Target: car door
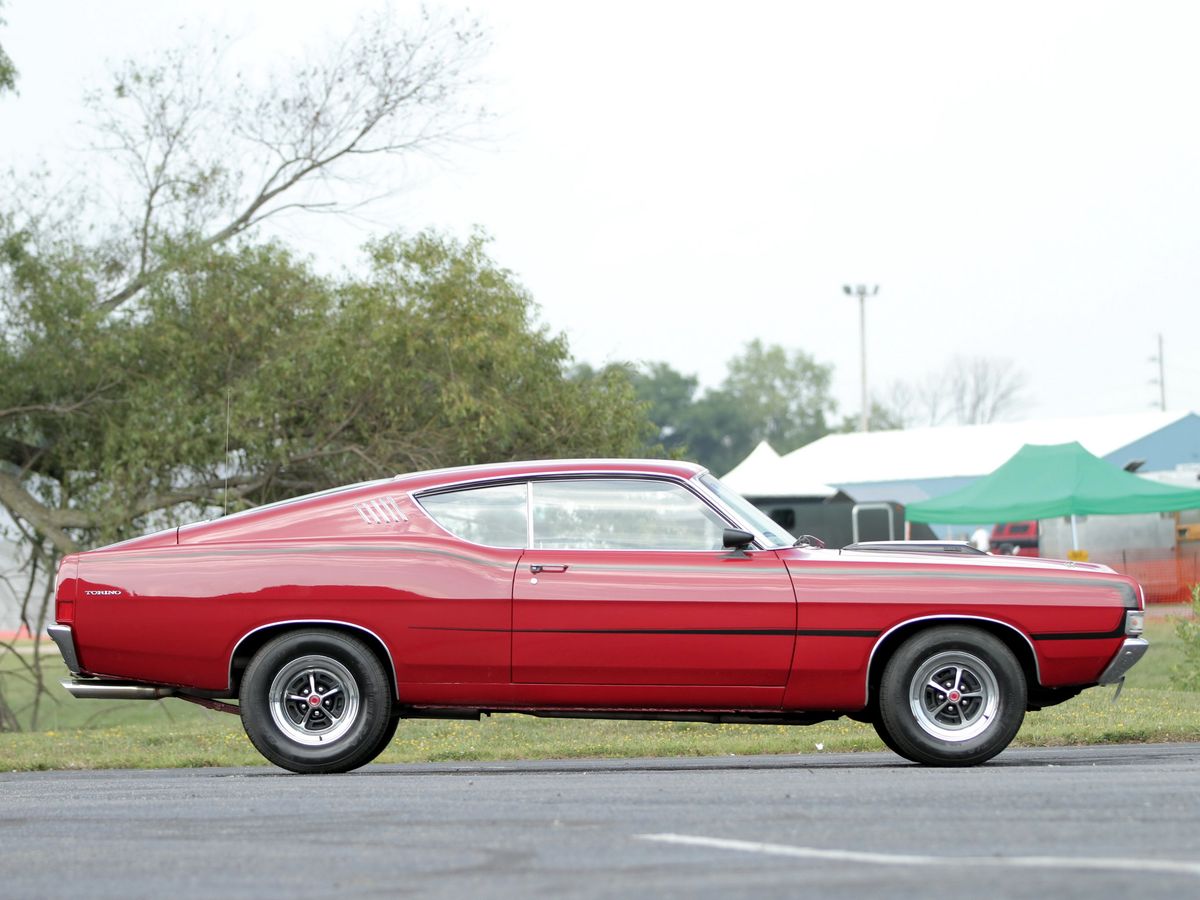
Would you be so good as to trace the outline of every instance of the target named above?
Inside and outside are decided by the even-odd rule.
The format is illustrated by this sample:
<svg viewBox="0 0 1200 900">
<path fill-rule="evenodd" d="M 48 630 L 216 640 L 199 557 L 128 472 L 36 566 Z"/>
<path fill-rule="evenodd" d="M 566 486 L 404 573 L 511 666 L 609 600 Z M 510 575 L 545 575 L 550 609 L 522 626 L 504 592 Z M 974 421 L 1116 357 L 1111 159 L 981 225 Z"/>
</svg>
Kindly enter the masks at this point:
<svg viewBox="0 0 1200 900">
<path fill-rule="evenodd" d="M 544 480 L 531 482 L 532 543 L 517 566 L 513 598 L 512 670 L 514 683 L 558 685 L 645 685 L 782 686 L 786 681 L 795 639 L 796 598 L 785 566 L 773 551 L 732 552 L 722 546 L 723 531 L 729 525 L 699 494 L 671 479 L 599 477 Z"/>
</svg>

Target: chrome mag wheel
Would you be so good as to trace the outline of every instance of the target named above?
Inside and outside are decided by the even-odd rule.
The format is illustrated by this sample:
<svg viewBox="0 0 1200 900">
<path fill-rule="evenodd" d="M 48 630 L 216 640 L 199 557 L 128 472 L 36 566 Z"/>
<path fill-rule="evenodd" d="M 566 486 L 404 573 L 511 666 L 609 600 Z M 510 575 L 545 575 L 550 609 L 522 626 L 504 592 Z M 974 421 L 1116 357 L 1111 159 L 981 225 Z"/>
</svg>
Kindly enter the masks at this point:
<svg viewBox="0 0 1200 900">
<path fill-rule="evenodd" d="M 351 672 L 339 661 L 323 655 L 306 655 L 290 662 L 278 671 L 269 688 L 270 710 L 272 718 L 279 731 L 292 740 L 305 745 L 322 745 L 338 740 L 353 727 L 359 715 L 360 703 L 359 687 Z"/>
<path fill-rule="evenodd" d="M 1029 696 L 1025 673 L 1013 650 L 994 634 L 968 624 L 947 624 L 915 631 L 891 653 L 879 683 L 877 728 L 886 734 L 885 743 L 903 757 L 922 764 L 940 766 L 966 766 L 984 763 L 1006 748 L 1019 731 Z"/>
<path fill-rule="evenodd" d="M 909 703 L 913 717 L 923 731 L 943 741 L 960 742 L 971 740 L 986 731 L 995 720 L 1000 704 L 1000 692 L 997 679 L 991 668 L 979 657 L 961 650 L 948 650 L 929 657 L 916 670 L 909 684 Z"/>
</svg>

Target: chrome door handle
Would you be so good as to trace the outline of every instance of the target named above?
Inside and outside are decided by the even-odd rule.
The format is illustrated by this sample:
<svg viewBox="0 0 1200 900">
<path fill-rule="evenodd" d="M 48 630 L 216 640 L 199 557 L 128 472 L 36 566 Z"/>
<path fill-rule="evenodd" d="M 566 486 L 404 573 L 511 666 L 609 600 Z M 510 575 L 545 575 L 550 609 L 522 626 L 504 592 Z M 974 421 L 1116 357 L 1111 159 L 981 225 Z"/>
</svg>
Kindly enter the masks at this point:
<svg viewBox="0 0 1200 900">
<path fill-rule="evenodd" d="M 568 569 L 568 565 L 550 565 L 534 564 L 530 566 L 530 570 L 533 574 L 548 573 L 560 573 L 564 572 Z"/>
</svg>

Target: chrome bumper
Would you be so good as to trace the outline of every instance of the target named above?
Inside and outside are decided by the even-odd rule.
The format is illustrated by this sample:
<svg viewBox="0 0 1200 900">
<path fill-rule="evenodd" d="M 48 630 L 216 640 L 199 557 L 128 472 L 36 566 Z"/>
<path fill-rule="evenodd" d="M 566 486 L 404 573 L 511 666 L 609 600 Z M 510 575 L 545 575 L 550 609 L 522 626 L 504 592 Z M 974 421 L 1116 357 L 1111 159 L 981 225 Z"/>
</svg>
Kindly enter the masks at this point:
<svg viewBox="0 0 1200 900">
<path fill-rule="evenodd" d="M 70 673 L 74 675 L 81 672 L 71 626 L 67 625 L 55 624 L 48 627 L 47 632 L 57 646 Z"/>
<path fill-rule="evenodd" d="M 74 697 L 84 699 L 102 699 L 125 700 L 143 699 L 152 700 L 176 695 L 176 689 L 164 686 L 107 679 L 78 677 L 81 670 L 71 625 L 56 624 L 47 627 L 48 633 L 57 646 L 70 673 L 75 677 L 60 683 Z"/>
<path fill-rule="evenodd" d="M 1120 682 L 1131 667 L 1142 658 L 1149 646 L 1148 642 L 1142 638 L 1135 637 L 1126 639 L 1121 648 L 1099 678 L 1098 684 L 1112 684 Z"/>
</svg>

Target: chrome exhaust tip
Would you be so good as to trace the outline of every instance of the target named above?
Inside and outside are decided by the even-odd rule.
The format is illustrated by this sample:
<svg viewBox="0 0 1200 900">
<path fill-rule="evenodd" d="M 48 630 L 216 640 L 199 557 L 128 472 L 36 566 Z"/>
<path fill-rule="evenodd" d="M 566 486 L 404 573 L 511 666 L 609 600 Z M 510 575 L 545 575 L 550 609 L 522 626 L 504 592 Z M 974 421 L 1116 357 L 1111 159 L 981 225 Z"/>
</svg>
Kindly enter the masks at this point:
<svg viewBox="0 0 1200 900">
<path fill-rule="evenodd" d="M 171 687 L 133 682 L 109 681 L 94 679 L 75 679 L 61 681 L 62 686 L 73 696 L 82 699 L 135 700 L 151 700 L 174 696 L 177 690 Z"/>
</svg>

